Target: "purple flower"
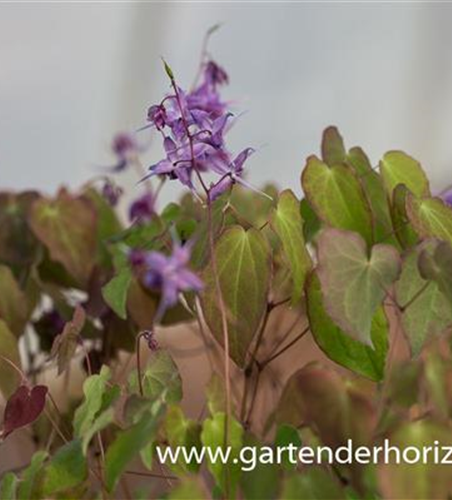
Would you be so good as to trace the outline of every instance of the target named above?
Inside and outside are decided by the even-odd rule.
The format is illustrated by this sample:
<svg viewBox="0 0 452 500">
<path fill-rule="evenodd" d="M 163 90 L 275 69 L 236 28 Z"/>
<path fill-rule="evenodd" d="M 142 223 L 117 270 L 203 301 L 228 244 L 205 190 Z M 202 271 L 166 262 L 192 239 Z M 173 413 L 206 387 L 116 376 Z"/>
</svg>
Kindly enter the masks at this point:
<svg viewBox="0 0 452 500">
<path fill-rule="evenodd" d="M 175 243 L 173 247 L 173 251 L 171 255 L 167 256 L 162 253 L 155 251 L 132 250 L 129 256 L 129 261 L 131 265 L 139 275 L 144 286 L 152 290 L 161 292 L 161 298 L 155 321 L 160 321 L 165 311 L 177 303 L 179 294 L 182 292 L 192 291 L 199 292 L 204 285 L 197 275 L 188 269 L 191 252 L 191 245 L 186 243 L 183 247 Z"/>
<path fill-rule="evenodd" d="M 125 169 L 128 164 L 139 152 L 139 148 L 137 143 L 134 137 L 130 134 L 125 132 L 121 132 L 116 135 L 113 140 L 112 145 L 112 150 L 115 155 L 117 159 L 117 163 L 110 169 L 114 172 L 119 172 Z"/>
<path fill-rule="evenodd" d="M 123 189 L 112 182 L 108 178 L 104 184 L 101 191 L 102 195 L 107 201 L 111 206 L 116 206 L 120 198 L 123 193 Z"/>
<path fill-rule="evenodd" d="M 452 207 L 452 187 L 448 187 L 441 195 L 441 197 L 446 204 Z"/>
<path fill-rule="evenodd" d="M 129 218 L 131 221 L 146 222 L 150 220 L 155 213 L 155 201 L 154 197 L 152 193 L 146 193 L 131 203 L 129 210 Z"/>
<path fill-rule="evenodd" d="M 162 103 L 158 105 L 154 105 L 149 108 L 148 113 L 148 121 L 154 124 L 158 130 L 162 130 L 166 126 L 167 122 L 167 116 L 165 108 Z"/>
<path fill-rule="evenodd" d="M 214 61 L 210 60 L 205 67 L 204 75 L 205 81 L 209 84 L 213 86 L 218 85 L 229 84 L 229 78 L 225 70 L 216 63 Z"/>
</svg>

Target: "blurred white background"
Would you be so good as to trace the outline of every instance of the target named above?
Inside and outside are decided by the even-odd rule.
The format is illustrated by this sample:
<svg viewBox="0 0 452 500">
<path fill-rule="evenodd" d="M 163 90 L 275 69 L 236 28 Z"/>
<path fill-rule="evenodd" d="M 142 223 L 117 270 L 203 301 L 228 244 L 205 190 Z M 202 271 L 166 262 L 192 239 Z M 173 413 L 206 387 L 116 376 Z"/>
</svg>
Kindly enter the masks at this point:
<svg viewBox="0 0 452 500">
<path fill-rule="evenodd" d="M 209 27 L 221 21 L 223 27 L 211 39 L 210 52 L 228 71 L 232 82 L 226 95 L 238 101 L 237 107 L 247 111 L 230 135 L 235 149 L 250 145 L 263 148 L 247 164 L 250 179 L 255 185 L 271 179 L 300 193 L 299 174 L 307 154 L 318 151 L 321 132 L 329 123 L 338 125 L 349 145 L 363 145 L 375 164 L 386 149 L 404 149 L 421 161 L 430 175 L 434 190 L 452 182 L 452 142 L 449 135 L 452 121 L 452 5 L 441 3 L 246 3 L 242 2 L 164 3 L 32 3 L 0 4 L 0 188 L 36 187 L 51 192 L 61 183 L 77 185 L 96 172 L 95 165 L 111 164 L 108 147 L 114 132 L 143 125 L 147 106 L 159 100 L 169 86 L 159 56 L 167 58 L 182 86 L 190 84 L 197 68 L 203 35 Z M 131 175 L 125 180 L 134 189 Z"/>
</svg>

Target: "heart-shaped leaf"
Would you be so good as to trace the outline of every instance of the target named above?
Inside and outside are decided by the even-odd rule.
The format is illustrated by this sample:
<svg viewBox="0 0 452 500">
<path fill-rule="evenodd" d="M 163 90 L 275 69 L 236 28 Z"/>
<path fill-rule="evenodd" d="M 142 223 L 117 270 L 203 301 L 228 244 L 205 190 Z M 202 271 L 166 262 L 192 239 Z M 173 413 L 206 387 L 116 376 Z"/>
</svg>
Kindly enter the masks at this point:
<svg viewBox="0 0 452 500">
<path fill-rule="evenodd" d="M 254 229 L 245 230 L 239 226 L 234 226 L 226 230 L 216 244 L 215 251 L 218 277 L 228 320 L 228 328 L 231 358 L 239 365 L 244 365 L 246 353 L 265 311 L 270 278 L 270 250 L 267 242 L 260 232 Z M 219 343 L 223 345 L 222 315 L 220 310 L 212 263 L 210 263 L 203 274 L 203 280 L 206 285 L 201 297 L 203 312 L 208 326 Z"/>
<path fill-rule="evenodd" d="M 392 196 L 393 191 L 397 185 L 402 184 L 406 186 L 409 190 L 417 196 L 428 196 L 430 193 L 429 182 L 419 162 L 414 159 L 402 151 L 390 151 L 385 154 L 380 162 L 380 170 L 389 195 Z"/>
<path fill-rule="evenodd" d="M 48 388 L 42 385 L 38 385 L 31 388 L 25 385 L 21 385 L 10 397 L 7 402 L 4 413 L 4 420 L 3 424 L 2 437 L 5 438 L 14 431 L 35 421 L 40 415 L 44 409 Z"/>
<path fill-rule="evenodd" d="M 51 355 L 57 357 L 58 365 L 58 375 L 64 372 L 72 359 L 77 347 L 79 341 L 80 333 L 85 323 L 86 317 L 84 310 L 81 306 L 76 306 L 72 320 L 66 323 L 64 327 L 63 332 L 56 337 L 53 344 Z"/>
<path fill-rule="evenodd" d="M 364 240 L 357 234 L 336 229 L 328 228 L 321 233 L 318 239 L 318 272 L 325 306 L 328 313 L 335 322 L 350 336 L 366 344 L 371 345 L 371 326 L 373 317 L 387 293 L 388 289 L 398 276 L 400 269 L 400 262 L 398 253 L 394 247 L 382 244 L 374 245 L 369 256 Z"/>
<path fill-rule="evenodd" d="M 168 403 L 177 403 L 181 401 L 182 397 L 182 381 L 177 366 L 169 353 L 163 350 L 159 350 L 153 354 L 144 371 L 142 382 L 144 396 L 152 400 L 162 398 Z M 131 390 L 138 391 L 138 383 L 137 374 L 135 370 L 129 377 L 129 385 Z"/>
<path fill-rule="evenodd" d="M 438 242 L 435 246 L 433 253 L 426 251 L 421 252 L 418 263 L 421 276 L 425 279 L 435 281 L 438 285 L 439 289 L 449 301 L 452 306 L 452 247 L 450 243 L 446 242 Z"/>
<path fill-rule="evenodd" d="M 418 260 L 420 255 L 431 256 L 436 248 L 436 241 L 428 240 L 423 242 L 404 256 L 401 275 L 395 286 L 396 300 L 403 309 L 402 318 L 402 325 L 413 355 L 418 355 L 427 340 L 444 332 L 452 323 L 452 311 L 446 298 L 439 289 L 437 283 L 423 279 L 419 271 Z"/>
<path fill-rule="evenodd" d="M 276 210 L 274 210 L 271 216 L 271 225 L 281 240 L 284 252 L 289 264 L 293 284 L 292 293 L 292 304 L 295 304 L 301 297 L 306 276 L 312 264 L 310 256 L 306 248 L 303 235 L 303 221 L 300 211 L 300 204 L 291 190 L 286 190 L 281 193 Z"/>
<path fill-rule="evenodd" d="M 407 215 L 417 234 L 422 238 L 437 238 L 452 243 L 452 208 L 447 205 L 439 198 L 429 197 L 431 198 L 418 198 L 411 194 L 407 194 L 406 203 Z"/>
<path fill-rule="evenodd" d="M 341 446 L 346 443 L 348 439 L 352 439 L 355 446 L 369 443 L 376 420 L 374 409 L 370 402 L 360 390 L 356 389 L 336 372 L 316 362 L 307 365 L 292 375 L 287 382 L 282 394 L 276 414 L 277 422 L 286 423 L 298 428 L 302 424 L 311 426 L 318 435 L 323 443 L 333 447 Z"/>
<path fill-rule="evenodd" d="M 372 320 L 371 331 L 371 339 L 373 348 L 358 341 L 345 334 L 333 321 L 328 315 L 324 308 L 319 279 L 315 274 L 311 274 L 306 284 L 307 311 L 311 331 L 316 342 L 326 355 L 334 361 L 358 373 L 376 381 L 382 380 L 384 376 L 384 371 L 389 342 L 388 343 L 389 324 L 382 308 L 378 309 Z"/>
<path fill-rule="evenodd" d="M 331 168 L 314 156 L 310 156 L 302 175 L 302 187 L 311 205 L 315 210 L 317 214 L 326 224 L 338 228 L 354 231 L 360 234 L 369 245 L 373 242 L 371 211 L 361 185 L 353 170 L 345 164 L 336 165 Z"/>
<path fill-rule="evenodd" d="M 96 260 L 97 243 L 96 236 L 97 226 L 96 215 L 92 205 L 86 199 L 73 197 L 66 190 L 61 190 L 56 199 L 48 199 L 42 198 L 35 201 L 31 209 L 30 218 L 30 225 L 35 235 L 48 249 L 52 259 L 62 264 L 65 268 L 77 281 L 81 287 L 86 287 Z"/>
</svg>

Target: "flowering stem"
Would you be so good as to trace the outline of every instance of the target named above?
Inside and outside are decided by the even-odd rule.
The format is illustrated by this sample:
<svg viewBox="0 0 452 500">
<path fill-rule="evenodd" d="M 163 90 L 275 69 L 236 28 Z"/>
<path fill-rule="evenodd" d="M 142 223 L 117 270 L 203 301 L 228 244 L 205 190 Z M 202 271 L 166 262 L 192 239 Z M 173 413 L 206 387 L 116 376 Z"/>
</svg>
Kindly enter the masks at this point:
<svg viewBox="0 0 452 500">
<path fill-rule="evenodd" d="M 142 379 L 141 360 L 140 351 L 140 343 L 141 339 L 144 334 L 145 333 L 141 332 L 137 335 L 136 340 L 136 355 L 137 373 L 139 392 L 141 396 L 144 396 L 143 386 Z"/>
<path fill-rule="evenodd" d="M 208 221 L 208 229 L 210 252 L 212 268 L 221 316 L 223 334 L 224 354 L 224 371 L 226 395 L 226 409 L 224 435 L 224 445 L 227 446 L 229 442 L 229 426 L 231 411 L 231 398 L 230 375 L 230 362 L 229 339 L 229 335 L 226 311 L 223 296 L 219 279 L 218 270 L 215 253 L 212 214 L 212 203 L 208 194 L 207 199 Z M 225 480 L 226 488 L 226 498 L 229 498 L 229 473 L 228 468 L 225 468 L 226 482 Z"/>
<path fill-rule="evenodd" d="M 181 101 L 179 92 L 173 76 L 170 77 L 171 84 L 175 93 L 176 98 L 180 112 L 182 121 L 189 143 L 191 159 L 192 166 L 203 189 L 208 197 L 209 191 L 202 178 L 196 166 L 195 157 L 194 152 L 193 139 L 188 126 L 188 123 L 185 116 Z"/>
</svg>

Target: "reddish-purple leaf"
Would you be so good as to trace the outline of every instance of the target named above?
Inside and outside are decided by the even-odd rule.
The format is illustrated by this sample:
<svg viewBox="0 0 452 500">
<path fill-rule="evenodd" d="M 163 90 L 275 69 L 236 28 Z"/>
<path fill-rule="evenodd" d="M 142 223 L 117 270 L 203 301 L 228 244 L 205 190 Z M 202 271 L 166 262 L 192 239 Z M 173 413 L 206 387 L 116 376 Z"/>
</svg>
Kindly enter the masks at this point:
<svg viewBox="0 0 452 500">
<path fill-rule="evenodd" d="M 3 429 L 1 434 L 4 439 L 16 429 L 27 425 L 35 421 L 43 411 L 48 390 L 46 386 L 42 385 L 38 385 L 32 388 L 22 384 L 8 400 L 5 408 L 4 415 Z"/>
</svg>

